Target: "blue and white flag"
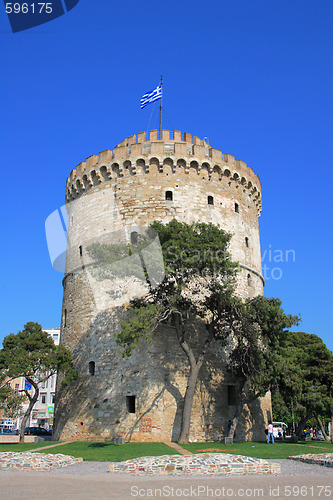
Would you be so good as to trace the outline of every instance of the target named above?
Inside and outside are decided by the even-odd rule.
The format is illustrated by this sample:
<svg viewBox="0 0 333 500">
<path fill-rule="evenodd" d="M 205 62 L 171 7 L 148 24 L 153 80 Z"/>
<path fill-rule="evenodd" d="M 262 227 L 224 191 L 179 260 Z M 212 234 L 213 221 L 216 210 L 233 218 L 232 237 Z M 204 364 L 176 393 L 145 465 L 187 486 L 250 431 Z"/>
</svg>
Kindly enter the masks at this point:
<svg viewBox="0 0 333 500">
<path fill-rule="evenodd" d="M 25 379 L 25 383 L 24 390 L 30 390 L 32 388 L 32 384 L 30 383 Z"/>
<path fill-rule="evenodd" d="M 149 104 L 161 98 L 162 96 L 162 89 L 160 85 L 158 87 L 152 91 L 149 92 L 144 94 L 141 99 L 141 109 L 142 109 Z"/>
</svg>

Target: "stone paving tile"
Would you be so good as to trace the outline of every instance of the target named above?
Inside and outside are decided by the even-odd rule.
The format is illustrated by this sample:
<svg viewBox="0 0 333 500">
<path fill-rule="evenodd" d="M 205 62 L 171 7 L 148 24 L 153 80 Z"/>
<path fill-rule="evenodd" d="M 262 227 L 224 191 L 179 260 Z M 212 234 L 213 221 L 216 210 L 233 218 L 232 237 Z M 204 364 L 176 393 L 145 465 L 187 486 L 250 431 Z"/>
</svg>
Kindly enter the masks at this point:
<svg viewBox="0 0 333 500">
<path fill-rule="evenodd" d="M 326 466 L 327 467 L 333 467 L 333 453 L 325 453 L 321 454 L 309 454 L 293 456 L 289 456 L 288 458 L 293 460 L 297 460 L 308 463 Z"/>
<path fill-rule="evenodd" d="M 3 470 L 13 469 L 28 470 L 30 469 L 40 471 L 44 471 L 60 467 L 65 467 L 84 460 L 81 458 L 74 458 L 74 457 L 61 454 L 46 454 L 40 453 L 18 452 L 0 452 L 0 471 Z"/>
<path fill-rule="evenodd" d="M 142 457 L 122 462 L 114 462 L 110 464 L 109 472 L 128 473 L 136 475 L 226 475 L 267 473 L 268 474 L 276 474 L 280 473 L 280 464 L 270 463 L 264 460 L 255 458 L 238 455 L 215 453 L 210 454 L 204 453 L 187 456 L 173 455 L 168 455 L 157 457 Z"/>
</svg>

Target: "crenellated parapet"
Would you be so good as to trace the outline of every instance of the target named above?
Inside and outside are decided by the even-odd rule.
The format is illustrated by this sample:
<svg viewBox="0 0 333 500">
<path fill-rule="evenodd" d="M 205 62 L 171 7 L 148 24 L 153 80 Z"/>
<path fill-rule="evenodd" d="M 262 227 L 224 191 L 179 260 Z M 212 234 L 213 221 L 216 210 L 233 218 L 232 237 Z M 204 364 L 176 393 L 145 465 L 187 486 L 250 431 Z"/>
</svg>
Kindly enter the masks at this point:
<svg viewBox="0 0 333 500">
<path fill-rule="evenodd" d="M 166 173 L 190 175 L 198 178 L 198 182 L 205 181 L 211 181 L 215 184 L 221 182 L 241 191 L 251 198 L 257 210 L 259 216 L 262 208 L 261 193 L 261 186 L 259 178 L 246 163 L 229 154 L 223 154 L 222 151 L 211 147 L 208 142 L 186 132 L 163 130 L 161 139 L 158 139 L 158 130 L 152 130 L 147 138 L 145 131 L 124 140 L 112 150 L 106 150 L 87 158 L 85 162 L 81 162 L 71 173 L 66 184 L 66 203 L 76 199 L 90 190 L 107 182 L 115 182 L 126 175 L 133 176 L 141 175 L 145 176 L 162 174 Z"/>
</svg>

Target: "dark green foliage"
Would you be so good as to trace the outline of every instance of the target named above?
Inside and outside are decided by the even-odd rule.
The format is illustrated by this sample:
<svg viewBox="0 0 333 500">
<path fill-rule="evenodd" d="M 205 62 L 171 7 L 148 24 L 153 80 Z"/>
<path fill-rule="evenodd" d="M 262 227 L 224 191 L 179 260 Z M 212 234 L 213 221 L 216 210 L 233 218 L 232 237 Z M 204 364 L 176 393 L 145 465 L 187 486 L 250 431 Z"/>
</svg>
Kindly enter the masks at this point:
<svg viewBox="0 0 333 500">
<path fill-rule="evenodd" d="M 134 307 L 131 311 L 131 321 L 121 321 L 122 332 L 116 335 L 116 342 L 125 349 L 121 353 L 127 357 L 131 355 L 133 349 L 137 347 L 141 339 L 145 339 L 146 342 L 150 342 L 152 333 L 159 324 L 159 320 L 158 320 L 161 309 L 158 305 L 141 303 L 143 304 L 140 306 Z"/>
<path fill-rule="evenodd" d="M 165 225 L 159 222 L 154 222 L 149 229 L 159 236 L 166 273 L 163 282 L 146 296 L 140 299 L 136 299 L 131 302 L 130 319 L 122 324 L 122 332 L 116 335 L 116 340 L 123 348 L 123 355 L 128 356 L 141 340 L 150 341 L 152 334 L 161 322 L 168 320 L 174 326 L 176 312 L 180 314 L 184 325 L 190 317 L 199 316 L 205 319 L 211 342 L 214 336 L 222 335 L 222 328 L 217 327 L 222 325 L 221 316 L 219 326 L 217 317 L 222 306 L 226 309 L 226 302 L 231 303 L 234 289 L 237 264 L 231 261 L 228 246 L 231 236 L 212 224 L 195 223 L 191 224 L 181 223 L 174 220 Z M 222 336 L 226 336 L 226 328 Z"/>
<path fill-rule="evenodd" d="M 16 393 L 7 382 L 7 379 L 4 374 L 0 374 L 0 409 L 4 409 L 4 416 L 8 418 L 14 419 L 19 416 L 22 410 L 22 406 L 21 406 L 25 399 L 25 396 Z"/>
<path fill-rule="evenodd" d="M 296 421 L 307 415 L 309 419 L 313 414 L 329 418 L 333 407 L 333 356 L 324 343 L 317 335 L 300 332 L 288 332 L 281 354 L 283 361 L 283 369 L 277 383 L 276 389 L 273 393 L 273 406 L 279 417 L 291 421 L 292 401 Z"/>
<path fill-rule="evenodd" d="M 20 439 L 22 441 L 24 437 L 24 431 L 27 421 L 32 409 L 38 398 L 39 391 L 38 384 L 47 379 L 57 372 L 62 372 L 64 376 L 63 384 L 67 384 L 77 378 L 77 372 L 73 369 L 70 352 L 62 346 L 56 346 L 51 338 L 42 328 L 38 323 L 29 322 L 24 326 L 24 330 L 18 332 L 16 335 L 12 334 L 6 336 L 3 342 L 3 347 L 0 351 L 0 375 L 3 380 L 9 380 L 20 377 L 24 377 L 32 386 L 32 394 L 26 390 L 24 391 L 25 395 L 29 400 L 29 405 L 22 421 Z M 9 398 L 13 396 L 9 393 L 3 403 L 11 404 Z M 4 392 L 1 397 L 5 397 Z"/>
<path fill-rule="evenodd" d="M 276 298 L 266 298 L 262 296 L 258 296 L 253 299 L 244 303 L 238 303 L 239 326 L 235 328 L 233 333 L 236 339 L 236 345 L 230 356 L 230 365 L 234 373 L 246 379 L 248 388 L 254 396 L 262 396 L 277 383 L 277 379 L 283 371 L 283 364 L 282 349 L 286 342 L 289 328 L 301 320 L 296 316 L 286 315 L 281 307 L 281 301 Z"/>
<path fill-rule="evenodd" d="M 71 354 L 62 346 L 56 346 L 50 336 L 42 330 L 42 326 L 37 323 L 29 322 L 24 326 L 24 330 L 17 333 L 6 336 L 3 342 L 3 347 L 0 351 L 0 372 L 11 378 L 20 377 L 38 379 L 38 382 L 42 381 L 47 370 L 54 372 L 60 370 L 67 372 L 68 380 L 75 378 L 76 374 L 71 365 Z"/>
<path fill-rule="evenodd" d="M 235 280 L 238 269 L 237 263 L 232 262 L 228 249 L 231 236 L 212 224 L 194 223 L 189 225 L 174 220 L 165 225 L 156 221 L 151 226 L 158 234 L 161 245 L 166 272 L 165 278 L 159 286 L 143 298 L 132 301 L 129 320 L 122 323 L 122 332 L 116 335 L 116 340 L 123 349 L 123 355 L 128 357 L 141 340 L 150 341 L 152 334 L 161 322 L 168 322 L 176 335 L 180 346 L 188 358 L 190 371 L 184 402 L 184 408 L 180 441 L 186 441 L 188 437 L 191 409 L 197 376 L 205 358 L 208 347 L 213 340 L 218 340 L 229 353 L 228 366 L 239 382 L 239 402 L 230 431 L 233 436 L 243 404 L 265 394 L 275 384 L 281 370 L 280 351 L 286 339 L 286 330 L 299 321 L 298 317 L 285 314 L 278 299 L 268 299 L 260 296 L 244 302 L 234 294 Z M 189 342 L 188 329 L 193 318 L 202 318 L 207 332 L 202 335 L 200 348 L 195 357 Z"/>
<path fill-rule="evenodd" d="M 220 273 L 230 278 L 234 275 L 234 271 L 237 267 L 237 263 L 232 262 L 228 247 L 232 235 L 225 232 L 218 227 L 212 224 L 207 224 L 198 222 L 190 224 L 181 223 L 174 219 L 169 223 L 165 225 L 160 222 L 156 221 L 150 226 L 158 233 L 162 249 L 166 270 L 166 274 L 170 274 L 188 271 L 199 274 L 212 273 Z"/>
</svg>

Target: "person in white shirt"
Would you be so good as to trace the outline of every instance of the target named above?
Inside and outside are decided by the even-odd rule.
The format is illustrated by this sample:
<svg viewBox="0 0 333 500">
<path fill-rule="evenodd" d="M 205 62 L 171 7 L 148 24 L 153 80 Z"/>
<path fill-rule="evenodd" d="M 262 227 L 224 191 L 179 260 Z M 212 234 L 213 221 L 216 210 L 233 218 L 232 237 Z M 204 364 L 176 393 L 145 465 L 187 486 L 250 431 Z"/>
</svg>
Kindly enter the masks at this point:
<svg viewBox="0 0 333 500">
<path fill-rule="evenodd" d="M 267 439 L 267 444 L 271 443 L 270 442 L 270 438 L 272 440 L 272 444 L 274 444 L 273 427 L 272 421 L 269 421 L 268 424 L 268 429 L 267 427 L 268 432 Z"/>
</svg>

